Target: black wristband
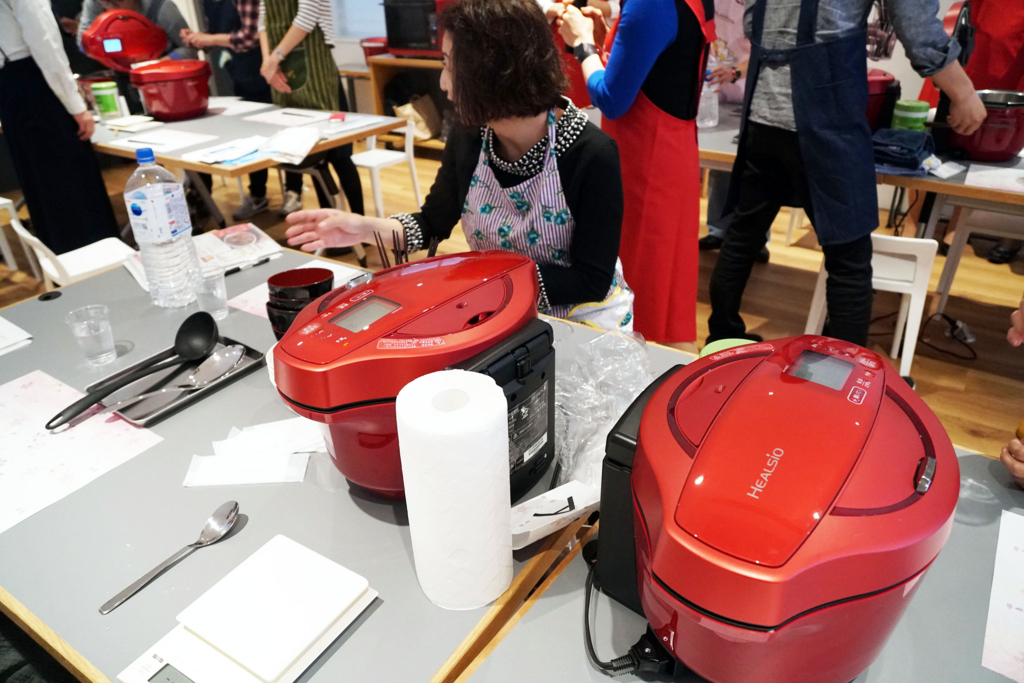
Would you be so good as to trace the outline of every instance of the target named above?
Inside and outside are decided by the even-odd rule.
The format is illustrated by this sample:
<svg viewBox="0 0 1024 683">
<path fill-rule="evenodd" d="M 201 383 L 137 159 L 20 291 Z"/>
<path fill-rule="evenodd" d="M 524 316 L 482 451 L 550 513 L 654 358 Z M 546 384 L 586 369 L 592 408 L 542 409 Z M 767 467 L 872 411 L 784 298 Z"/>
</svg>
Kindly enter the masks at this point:
<svg viewBox="0 0 1024 683">
<path fill-rule="evenodd" d="M 593 55 L 598 55 L 598 51 L 594 44 L 588 43 L 581 43 L 573 48 L 573 53 L 579 63 L 581 64 L 588 58 Z"/>
<path fill-rule="evenodd" d="M 734 83 L 738 81 L 742 76 L 741 71 L 737 68 L 733 68 L 733 77 L 731 83 Z"/>
</svg>

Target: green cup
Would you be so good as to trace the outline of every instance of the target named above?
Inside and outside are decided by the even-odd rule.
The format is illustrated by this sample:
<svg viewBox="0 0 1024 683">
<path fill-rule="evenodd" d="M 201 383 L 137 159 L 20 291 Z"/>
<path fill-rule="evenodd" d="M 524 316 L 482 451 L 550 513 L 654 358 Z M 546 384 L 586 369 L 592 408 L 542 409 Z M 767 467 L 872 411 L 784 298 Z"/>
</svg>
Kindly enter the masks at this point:
<svg viewBox="0 0 1024 683">
<path fill-rule="evenodd" d="M 111 81 L 91 83 L 91 89 L 96 106 L 101 118 L 105 120 L 119 118 L 121 115 L 119 104 L 119 98 L 118 89 L 116 83 Z"/>
<path fill-rule="evenodd" d="M 928 102 L 917 100 L 898 100 L 895 105 L 892 126 L 893 129 L 900 129 L 925 131 L 925 125 L 930 106 Z"/>
</svg>

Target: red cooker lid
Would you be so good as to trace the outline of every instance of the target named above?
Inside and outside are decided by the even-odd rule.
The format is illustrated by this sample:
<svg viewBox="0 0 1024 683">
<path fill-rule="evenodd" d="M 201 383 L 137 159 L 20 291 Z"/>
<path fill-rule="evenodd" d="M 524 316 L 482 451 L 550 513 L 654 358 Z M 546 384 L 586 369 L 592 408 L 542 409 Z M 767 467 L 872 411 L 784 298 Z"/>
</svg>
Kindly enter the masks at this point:
<svg viewBox="0 0 1024 683">
<path fill-rule="evenodd" d="M 852 470 L 871 431 L 882 392 L 882 384 L 876 381 L 854 399 L 855 381 L 868 369 L 837 348 L 797 343 L 757 364 L 742 381 L 743 391 L 733 392 L 737 383 L 724 382 L 731 395 L 701 444 L 675 513 L 677 523 L 696 538 L 725 553 L 755 564 L 777 568 L 788 560 L 824 516 Z M 675 407 L 674 418 L 680 424 L 693 409 L 692 401 L 680 400 Z M 813 410 L 814 420 L 797 420 L 800 429 L 793 429 L 794 416 Z M 830 387 L 801 377 L 816 373 L 832 383 Z M 717 385 L 716 372 L 710 372 L 703 383 Z"/>
<path fill-rule="evenodd" d="M 82 35 L 81 46 L 86 55 L 110 68 L 124 72 L 129 71 L 132 64 L 159 58 L 167 49 L 168 43 L 166 34 L 162 29 L 141 14 L 127 10 L 110 10 L 99 15 Z"/>
<path fill-rule="evenodd" d="M 883 70 L 873 68 L 868 71 L 868 78 L 869 94 L 873 95 L 884 94 L 890 83 L 895 82 L 895 77 L 891 74 Z"/>
<path fill-rule="evenodd" d="M 195 78 L 209 79 L 211 72 L 210 65 L 205 61 L 196 59 L 188 60 L 168 60 L 146 65 L 133 69 L 130 73 L 131 84 L 140 85 L 150 83 L 172 81 Z"/>
</svg>

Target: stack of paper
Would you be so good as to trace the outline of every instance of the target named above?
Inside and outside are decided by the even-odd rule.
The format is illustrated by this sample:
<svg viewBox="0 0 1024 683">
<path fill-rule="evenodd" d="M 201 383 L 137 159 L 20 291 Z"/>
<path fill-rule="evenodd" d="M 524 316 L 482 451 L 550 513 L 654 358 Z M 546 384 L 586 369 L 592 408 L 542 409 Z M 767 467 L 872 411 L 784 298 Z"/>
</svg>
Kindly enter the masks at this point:
<svg viewBox="0 0 1024 683">
<path fill-rule="evenodd" d="M 295 418 L 248 427 L 242 430 L 233 429 L 226 440 L 213 442 L 214 456 L 193 456 L 190 466 L 183 483 L 184 487 L 201 486 L 301 482 L 304 478 L 310 454 L 326 450 L 320 425 L 304 418 Z"/>
<path fill-rule="evenodd" d="M 970 186 L 979 187 L 1008 192 L 1019 192 L 1024 193 L 1024 168 L 1006 168 L 976 164 L 972 164 L 969 169 L 964 184 Z"/>
<path fill-rule="evenodd" d="M 162 153 L 193 146 L 217 139 L 216 135 L 203 134 L 170 129 L 162 128 L 157 130 L 128 138 L 112 141 L 110 145 L 130 149 L 151 148 L 156 153 Z"/>
<path fill-rule="evenodd" d="M 995 557 L 995 562 L 982 656 L 982 666 L 1020 683 L 1024 683 L 1024 646 L 1020 637 L 1024 630 L 1024 517 L 1003 509 L 1001 517 Z"/>
<path fill-rule="evenodd" d="M 194 240 L 199 260 L 203 266 L 213 265 L 226 269 L 251 265 L 283 251 L 282 247 L 254 224 L 248 223 L 233 226 L 198 236 Z"/>
<path fill-rule="evenodd" d="M 32 338 L 30 334 L 2 317 L 0 317 L 0 356 L 4 355 L 28 345 Z"/>
<path fill-rule="evenodd" d="M 161 437 L 149 430 L 136 428 L 117 416 L 94 416 L 65 429 L 49 433 L 44 426 L 51 417 L 84 395 L 80 392 L 38 370 L 0 386 L 0 432 L 3 436 L 0 451 L 0 532 L 5 531 L 19 522 L 66 496 L 161 441 Z"/>
<path fill-rule="evenodd" d="M 270 103 L 243 101 L 237 97 L 210 97 L 208 105 L 208 113 L 218 115 L 233 116 L 251 112 L 270 107 Z"/>
<path fill-rule="evenodd" d="M 133 133 L 140 132 L 162 126 L 163 122 L 155 121 L 152 117 L 141 115 L 131 115 L 115 119 L 107 120 L 104 123 L 110 128 L 117 131 Z"/>
</svg>

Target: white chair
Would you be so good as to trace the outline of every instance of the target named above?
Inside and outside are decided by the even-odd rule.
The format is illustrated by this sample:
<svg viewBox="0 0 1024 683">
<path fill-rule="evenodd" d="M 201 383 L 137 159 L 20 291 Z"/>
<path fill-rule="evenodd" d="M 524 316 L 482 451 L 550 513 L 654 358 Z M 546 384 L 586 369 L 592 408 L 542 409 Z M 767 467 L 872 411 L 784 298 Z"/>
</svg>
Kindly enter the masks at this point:
<svg viewBox="0 0 1024 683">
<path fill-rule="evenodd" d="M 60 255 L 55 254 L 37 238 L 28 232 L 21 223 L 17 222 L 11 224 L 22 243 L 27 244 L 41 268 L 44 283 L 48 291 L 57 286 L 65 286 L 121 266 L 126 259 L 134 257 L 135 251 L 116 237 L 106 238 L 94 243 Z"/>
<path fill-rule="evenodd" d="M 19 270 L 18 265 L 13 252 L 1 226 L 0 228 L 0 252 L 5 263 L 11 272 Z M 8 221 L 12 226 L 21 226 L 20 220 L 17 214 L 17 207 L 13 201 L 0 196 L 0 211 L 6 212 L 8 217 Z M 18 235 L 21 242 L 23 251 L 25 252 L 36 279 L 40 280 L 40 274 L 27 246 L 21 238 L 16 227 L 15 231 Z"/>
<path fill-rule="evenodd" d="M 404 152 L 376 148 L 376 136 L 367 137 L 367 151 L 353 154 L 351 158 L 354 164 L 358 167 L 367 168 L 370 173 L 376 213 L 378 217 L 385 217 L 384 212 L 380 174 L 380 169 L 404 162 L 408 164 L 412 180 L 413 187 L 417 208 L 422 204 L 419 182 L 416 170 L 414 152 L 414 138 L 412 125 L 396 130 L 405 135 Z"/>
<path fill-rule="evenodd" d="M 788 246 L 792 245 L 793 236 L 795 229 L 804 225 L 805 214 L 802 208 L 796 207 L 790 207 L 790 217 L 785 240 L 785 245 Z"/>
<path fill-rule="evenodd" d="M 875 290 L 901 293 L 902 297 L 890 356 L 894 359 L 898 356 L 901 339 L 904 347 L 900 366 L 900 376 L 909 376 L 914 353 L 926 302 L 931 272 L 938 246 L 935 240 L 898 237 L 873 234 L 872 285 Z M 804 334 L 821 334 L 826 316 L 826 285 L 827 273 L 823 262 L 817 282 Z"/>
<path fill-rule="evenodd" d="M 943 313 L 947 303 L 953 279 L 971 234 L 978 233 L 995 237 L 1020 240 L 1024 240 L 1024 216 L 976 209 L 962 205 L 955 210 L 949 228 L 954 231 L 944 268 L 941 274 L 937 290 L 940 296 L 936 313 Z"/>
</svg>

